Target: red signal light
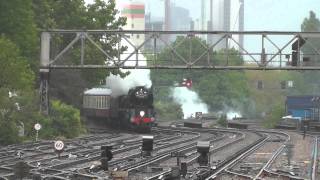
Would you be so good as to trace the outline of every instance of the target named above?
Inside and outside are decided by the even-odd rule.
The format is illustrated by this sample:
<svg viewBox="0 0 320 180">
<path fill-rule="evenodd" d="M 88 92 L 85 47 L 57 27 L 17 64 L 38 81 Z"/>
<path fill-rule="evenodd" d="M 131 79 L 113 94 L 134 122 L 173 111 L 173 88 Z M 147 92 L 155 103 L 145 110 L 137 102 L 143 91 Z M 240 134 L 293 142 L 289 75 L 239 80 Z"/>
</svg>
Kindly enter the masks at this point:
<svg viewBox="0 0 320 180">
<path fill-rule="evenodd" d="M 185 78 L 187 79 L 183 79 L 182 84 L 182 86 L 184 86 L 188 88 L 191 88 L 192 86 L 192 80 L 189 78 Z"/>
</svg>

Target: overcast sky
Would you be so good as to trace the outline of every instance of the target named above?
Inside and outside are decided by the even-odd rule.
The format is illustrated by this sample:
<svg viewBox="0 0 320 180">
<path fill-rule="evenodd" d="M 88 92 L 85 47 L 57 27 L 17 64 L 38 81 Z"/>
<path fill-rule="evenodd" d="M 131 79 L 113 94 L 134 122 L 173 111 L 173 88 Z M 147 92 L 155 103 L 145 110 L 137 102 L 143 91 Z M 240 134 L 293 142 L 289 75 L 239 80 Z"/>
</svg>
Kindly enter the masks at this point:
<svg viewBox="0 0 320 180">
<path fill-rule="evenodd" d="M 245 30 L 266 30 L 289 31 L 300 31 L 300 26 L 304 18 L 308 16 L 310 10 L 314 11 L 319 18 L 320 14 L 320 0 L 245 0 Z M 195 19 L 200 17 L 201 0 L 171 0 L 178 6 L 184 7 L 190 10 L 191 16 Z M 151 3 L 150 7 L 147 7 L 147 11 L 152 11 L 159 16 L 164 12 L 158 9 L 163 9 L 163 0 L 146 0 L 155 3 Z"/>
<path fill-rule="evenodd" d="M 245 0 L 245 30 L 266 30 L 289 31 L 300 31 L 300 26 L 304 18 L 308 16 L 310 10 L 314 11 L 319 18 L 320 16 L 320 0 Z M 191 17 L 195 19 L 200 18 L 201 0 L 172 0 L 177 6 L 184 7 L 190 10 Z M 163 16 L 164 12 L 164 0 L 144 0 L 148 2 L 147 4 L 146 11 L 151 11 L 153 16 Z M 84 0 L 87 2 L 91 2 L 94 0 Z M 118 0 L 121 1 L 131 1 L 129 0 Z"/>
<path fill-rule="evenodd" d="M 319 18 L 320 14 L 320 4 L 319 0 L 245 0 L 245 30 L 265 30 L 288 31 L 300 31 L 300 27 L 305 17 L 309 17 L 309 11 L 311 10 L 315 12 Z"/>
</svg>

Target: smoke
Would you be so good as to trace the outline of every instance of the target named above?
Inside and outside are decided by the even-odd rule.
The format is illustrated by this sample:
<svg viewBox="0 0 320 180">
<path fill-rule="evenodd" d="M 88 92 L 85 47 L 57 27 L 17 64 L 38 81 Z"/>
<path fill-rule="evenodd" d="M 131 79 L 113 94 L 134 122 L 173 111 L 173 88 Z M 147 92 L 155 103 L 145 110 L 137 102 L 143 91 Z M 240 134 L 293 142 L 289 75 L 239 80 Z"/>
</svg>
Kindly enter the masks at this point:
<svg viewBox="0 0 320 180">
<path fill-rule="evenodd" d="M 130 73 L 129 75 L 124 78 L 122 78 L 118 75 L 111 75 L 107 77 L 106 82 L 108 87 L 111 88 L 111 89 L 113 93 L 111 93 L 115 96 L 123 95 L 128 93 L 129 89 L 138 86 L 144 86 L 148 88 L 150 88 L 152 84 L 151 80 L 150 79 L 150 70 L 145 70 L 135 69 L 133 70 L 122 70 L 122 72 L 126 72 L 129 71 Z"/>
<path fill-rule="evenodd" d="M 184 119 L 185 119 L 191 116 L 191 115 L 194 116 L 196 111 L 197 112 L 208 113 L 208 108 L 206 104 L 200 99 L 197 93 L 185 87 L 176 87 L 172 89 L 172 95 L 174 99 L 174 101 L 180 104 L 182 108 L 184 115 Z"/>
<path fill-rule="evenodd" d="M 227 114 L 227 118 L 228 120 L 232 120 L 233 118 L 237 118 L 242 117 L 240 112 L 237 112 L 232 110 L 230 111 L 229 111 L 225 114 Z"/>
<path fill-rule="evenodd" d="M 152 87 L 152 83 L 150 77 L 150 70 L 148 69 L 121 69 L 121 72 L 130 72 L 130 74 L 124 78 L 122 78 L 118 75 L 112 75 L 112 74 L 106 78 L 106 84 L 112 91 L 114 96 L 116 96 L 123 95 L 128 93 L 129 89 L 138 86 L 144 86 L 148 88 Z M 147 64 L 146 58 L 144 56 L 139 50 L 138 53 L 139 54 L 135 54 L 130 57 L 124 64 L 126 66 L 135 66 L 136 64 L 139 66 L 146 66 Z M 125 40 L 121 41 L 121 46 L 128 46 L 127 50 L 120 55 L 120 59 L 123 60 L 127 58 L 133 51 L 134 53 L 134 48 L 126 41 Z M 136 57 L 138 57 L 138 62 L 136 61 Z"/>
</svg>

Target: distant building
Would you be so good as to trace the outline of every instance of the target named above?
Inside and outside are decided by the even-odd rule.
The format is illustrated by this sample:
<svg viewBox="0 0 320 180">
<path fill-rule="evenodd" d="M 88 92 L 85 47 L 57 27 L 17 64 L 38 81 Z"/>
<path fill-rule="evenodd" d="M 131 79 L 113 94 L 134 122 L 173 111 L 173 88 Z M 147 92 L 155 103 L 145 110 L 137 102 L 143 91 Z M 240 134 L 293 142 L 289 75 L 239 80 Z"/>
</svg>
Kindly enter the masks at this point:
<svg viewBox="0 0 320 180">
<path fill-rule="evenodd" d="M 177 30 L 181 31 L 185 31 L 190 30 L 190 23 L 192 19 L 191 19 L 190 15 L 189 10 L 181 7 L 179 7 L 174 4 L 172 4 L 171 7 L 170 28 L 170 30 L 174 30 L 177 31 Z"/>
<path fill-rule="evenodd" d="M 126 17 L 127 17 L 127 24 L 122 28 L 125 30 L 145 30 L 145 5 L 143 2 L 133 1 L 132 2 L 125 4 L 123 4 L 122 3 L 120 13 L 121 11 L 121 16 Z M 144 35 L 138 34 L 134 34 L 130 36 L 131 41 L 137 46 L 138 46 L 143 43 L 145 39 Z"/>
<path fill-rule="evenodd" d="M 191 27 L 192 18 L 190 16 L 189 10 L 175 5 L 176 4 L 171 4 L 170 9 L 170 29 L 168 30 L 177 31 L 189 31 Z M 177 36 L 178 35 L 172 35 L 174 36 L 170 36 L 169 40 L 172 42 L 173 40 L 174 42 Z"/>
<path fill-rule="evenodd" d="M 145 15 L 145 30 L 158 31 L 163 31 L 165 27 L 164 22 L 162 18 L 153 18 L 152 20 L 151 13 L 149 13 Z M 149 40 L 145 45 L 145 49 L 152 51 L 153 51 L 154 43 L 154 41 L 153 40 Z M 164 46 L 164 44 L 158 40 L 157 39 L 156 47 L 157 45 L 156 51 L 160 51 Z M 148 39 L 148 36 L 144 37 L 147 39 Z"/>
<path fill-rule="evenodd" d="M 203 16 L 208 23 L 207 28 L 201 30 L 218 31 L 244 31 L 244 0 L 210 0 L 205 2 L 209 8 L 207 11 L 209 11 L 208 16 Z M 219 40 L 222 36 L 212 36 L 207 36 L 207 40 L 210 44 L 214 43 Z M 232 38 L 237 42 L 243 47 L 243 35 L 236 35 Z M 215 49 L 219 49 L 226 48 L 226 41 L 222 41 L 217 45 Z M 240 49 L 237 44 L 229 40 L 229 47 L 233 47 L 236 49 Z"/>
<path fill-rule="evenodd" d="M 146 14 L 145 19 L 145 24 L 146 22 L 145 29 L 147 30 L 162 31 L 160 30 L 177 31 L 186 31 L 190 30 L 192 19 L 191 19 L 189 10 L 181 7 L 176 6 L 174 3 L 170 3 L 170 2 L 171 1 L 167 0 L 165 2 L 166 13 L 164 18 L 157 18 L 150 16 L 152 15 L 152 11 L 148 14 Z M 162 37 L 161 38 L 169 43 L 175 41 L 177 35 L 162 35 Z M 150 51 L 153 46 L 153 41 L 149 41 L 148 43 L 147 41 L 145 48 L 150 49 Z M 157 41 L 157 50 L 163 49 L 164 45 L 161 41 Z"/>
<path fill-rule="evenodd" d="M 160 31 L 164 30 L 164 23 L 162 19 L 160 18 L 151 18 L 151 13 L 149 13 L 145 15 L 145 29 L 148 30 Z"/>
</svg>

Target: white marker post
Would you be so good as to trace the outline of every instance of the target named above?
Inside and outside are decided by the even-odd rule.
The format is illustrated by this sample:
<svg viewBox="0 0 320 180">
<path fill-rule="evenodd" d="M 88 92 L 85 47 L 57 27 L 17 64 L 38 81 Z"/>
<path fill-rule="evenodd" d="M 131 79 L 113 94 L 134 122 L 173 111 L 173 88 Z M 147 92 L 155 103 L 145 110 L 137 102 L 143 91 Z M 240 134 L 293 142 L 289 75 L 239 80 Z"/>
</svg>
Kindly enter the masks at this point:
<svg viewBox="0 0 320 180">
<path fill-rule="evenodd" d="M 36 131 L 36 141 L 38 141 L 38 132 L 41 128 L 42 126 L 38 123 L 37 122 L 34 126 L 34 128 Z"/>
<path fill-rule="evenodd" d="M 60 140 L 56 141 L 55 140 L 54 146 L 55 150 L 58 154 L 58 158 L 60 159 L 60 154 L 63 152 L 64 148 L 64 142 Z"/>
</svg>

